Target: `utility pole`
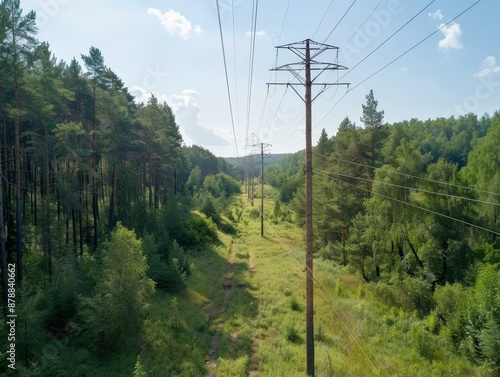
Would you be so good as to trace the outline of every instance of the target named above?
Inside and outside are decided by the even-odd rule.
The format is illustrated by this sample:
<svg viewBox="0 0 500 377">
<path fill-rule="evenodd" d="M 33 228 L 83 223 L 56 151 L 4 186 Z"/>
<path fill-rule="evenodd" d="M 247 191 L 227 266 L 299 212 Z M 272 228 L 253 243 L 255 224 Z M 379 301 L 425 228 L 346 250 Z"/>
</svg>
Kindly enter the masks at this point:
<svg viewBox="0 0 500 377">
<path fill-rule="evenodd" d="M 339 70 L 348 68 L 335 63 L 324 63 L 314 60 L 317 56 L 328 50 L 336 50 L 336 61 L 338 61 L 338 47 L 316 42 L 309 39 L 300 42 L 278 46 L 277 48 L 287 49 L 291 51 L 302 60 L 299 62 L 287 64 L 270 69 L 276 71 L 290 71 L 299 81 L 299 83 L 268 83 L 268 85 L 282 85 L 291 86 L 294 91 L 302 98 L 306 106 L 306 181 L 305 185 L 306 189 L 306 341 L 307 363 L 307 375 L 314 377 L 315 373 L 314 369 L 314 337 L 313 314 L 313 239 L 312 214 L 312 103 L 328 86 L 335 85 L 350 85 L 346 83 L 315 83 L 316 79 L 324 72 L 330 70 Z M 324 87 L 319 94 L 312 98 L 312 86 L 319 85 Z M 305 86 L 305 95 L 303 98 L 294 87 L 297 85 Z M 300 73 L 301 67 L 305 67 L 305 78 L 301 77 Z M 311 77 L 311 71 L 318 71 L 315 77 Z M 298 69 L 294 68 L 296 65 Z"/>
<path fill-rule="evenodd" d="M 260 211 L 261 227 L 261 237 L 264 237 L 264 148 L 271 146 L 271 144 L 261 143 L 260 142 L 261 154 L 261 207 Z"/>
<path fill-rule="evenodd" d="M 256 135 L 252 134 L 251 137 L 247 140 L 248 144 L 245 146 L 254 148 L 256 147 L 260 147 L 261 163 L 261 203 L 260 208 L 261 230 L 261 237 L 265 236 L 264 235 L 264 148 L 270 147 L 272 145 L 270 144 L 260 142 L 260 139 Z M 253 206 L 253 182 L 252 184 L 252 195 L 251 202 Z M 252 173 L 254 170 L 253 159 L 252 161 Z M 253 178 L 253 172 L 252 175 Z"/>
<path fill-rule="evenodd" d="M 254 203 L 254 151 L 252 150 L 249 156 L 248 179 L 248 199 L 253 207 Z M 253 132 L 247 139 L 246 147 L 251 147 L 253 148 L 258 145 L 260 140 Z"/>
</svg>

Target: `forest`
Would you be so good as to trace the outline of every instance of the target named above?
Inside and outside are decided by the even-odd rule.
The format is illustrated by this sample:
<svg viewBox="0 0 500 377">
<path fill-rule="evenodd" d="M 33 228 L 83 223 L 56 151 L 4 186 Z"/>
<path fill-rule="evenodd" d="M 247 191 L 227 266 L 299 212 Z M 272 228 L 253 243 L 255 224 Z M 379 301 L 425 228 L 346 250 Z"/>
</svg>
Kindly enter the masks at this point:
<svg viewBox="0 0 500 377">
<path fill-rule="evenodd" d="M 19 0 L 1 0 L 0 9 L 0 238 L 3 316 L 0 322 L 0 375 L 38 377 L 119 376 L 304 376 L 303 310 L 304 152 L 269 158 L 265 168 L 265 193 L 256 189 L 255 198 L 265 200 L 264 213 L 245 199 L 250 185 L 243 185 L 245 167 L 237 159 L 221 159 L 202 146 L 185 146 L 171 106 L 151 95 L 147 103 L 137 103 L 117 74 L 106 64 L 102 53 L 96 46 L 67 62 L 57 59 L 47 42 L 37 41 L 36 13 L 22 11 Z M 360 125 L 346 117 L 332 137 L 324 129 L 314 151 L 314 248 L 319 292 L 327 298 L 317 303 L 317 334 L 319 375 L 500 376 L 500 113 L 387 123 L 372 90 L 366 97 Z M 260 215 L 266 220 L 266 237 L 259 237 Z M 341 304 L 343 316 L 330 318 Z M 256 164 L 255 183 L 261 182 Z"/>
<path fill-rule="evenodd" d="M 458 353 L 475 362 L 490 364 L 498 374 L 500 365 L 500 269 L 499 192 L 500 180 L 500 113 L 478 117 L 472 113 L 464 116 L 422 121 L 417 119 L 391 124 L 383 123 L 384 111 L 378 109 L 378 102 L 371 90 L 362 109 L 361 128 L 347 117 L 342 121 L 335 136 L 329 138 L 324 128 L 313 152 L 314 182 L 313 220 L 315 252 L 317 256 L 344 266 L 372 286 L 378 299 L 416 313 L 427 321 L 429 330 L 446 338 Z M 279 190 L 279 209 L 293 213 L 293 221 L 303 225 L 305 216 L 304 169 L 304 152 L 298 152 L 268 168 L 267 177 L 268 183 Z"/>
</svg>

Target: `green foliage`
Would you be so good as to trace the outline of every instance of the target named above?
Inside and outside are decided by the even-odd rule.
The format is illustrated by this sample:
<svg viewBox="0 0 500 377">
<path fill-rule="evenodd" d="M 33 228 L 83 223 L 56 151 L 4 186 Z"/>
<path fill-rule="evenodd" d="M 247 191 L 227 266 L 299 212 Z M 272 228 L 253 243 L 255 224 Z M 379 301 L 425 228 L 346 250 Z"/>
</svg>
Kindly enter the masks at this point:
<svg viewBox="0 0 500 377">
<path fill-rule="evenodd" d="M 295 324 L 291 323 L 288 323 L 286 327 L 286 339 L 291 343 L 295 344 L 299 344 L 303 342 L 303 340 L 299 333 L 298 329 L 297 329 Z"/>
<path fill-rule="evenodd" d="M 185 281 L 191 273 L 190 266 L 184 251 L 175 241 L 171 241 L 167 238 L 163 238 L 157 246 L 152 235 L 146 235 L 143 240 L 144 251 L 147 257 L 148 267 L 147 274 L 156 284 L 157 288 L 174 294 L 183 290 L 186 286 Z"/>
<path fill-rule="evenodd" d="M 218 241 L 217 227 L 213 220 L 205 217 L 197 213 L 190 211 L 187 203 L 181 201 L 169 200 L 163 208 L 161 214 L 159 227 L 166 230 L 170 239 L 174 240 L 183 248 L 187 250 L 209 245 Z"/>
<path fill-rule="evenodd" d="M 434 360 L 436 357 L 438 344 L 437 346 L 436 342 L 434 337 L 421 326 L 415 325 L 417 326 L 413 326 L 409 334 L 409 337 L 415 349 L 420 356 L 428 360 Z"/>
<path fill-rule="evenodd" d="M 144 369 L 143 363 L 142 362 L 140 356 L 137 356 L 137 360 L 135 365 L 134 368 L 134 373 L 133 377 L 145 377 L 147 376 L 147 372 Z"/>
<path fill-rule="evenodd" d="M 260 212 L 258 208 L 254 207 L 253 206 L 249 212 L 249 217 L 252 219 L 256 219 L 260 217 Z"/>
<path fill-rule="evenodd" d="M 217 227 L 213 220 L 209 218 L 205 218 L 195 213 L 192 213 L 187 220 L 185 224 L 187 238 L 182 241 L 188 247 L 197 247 L 214 243 L 218 240 Z"/>
<path fill-rule="evenodd" d="M 214 203 L 215 199 L 210 195 L 206 195 L 202 200 L 201 208 L 200 209 L 206 216 L 210 218 L 218 225 L 220 225 L 221 221 L 221 216 Z"/>
<path fill-rule="evenodd" d="M 248 356 L 244 356 L 240 357 L 235 360 L 230 360 L 222 358 L 218 359 L 217 376 L 226 377 L 243 377 L 247 376 L 247 372 L 246 372 L 249 361 Z"/>
<path fill-rule="evenodd" d="M 188 193 L 192 194 L 197 191 L 201 187 L 202 181 L 201 168 L 200 170 L 199 166 L 195 166 L 192 170 L 187 180 L 185 185 L 185 189 Z"/>
<path fill-rule="evenodd" d="M 369 287 L 370 291 L 381 301 L 391 306 L 394 306 L 402 309 L 406 312 L 414 312 L 418 313 L 422 316 L 428 314 L 434 307 L 435 303 L 431 292 L 429 288 L 429 283 L 421 279 L 407 277 L 402 281 L 396 280 L 390 283 L 379 282 L 370 284 Z"/>
<path fill-rule="evenodd" d="M 183 376 L 194 376 L 203 375 L 205 371 L 204 364 L 204 358 L 208 343 L 207 333 L 198 332 L 196 324 L 206 322 L 204 314 L 198 306 L 184 297 L 173 298 L 158 292 L 153 298 L 149 315 L 145 322 L 143 336 L 143 343 L 140 356 L 142 369 L 147 371 L 147 376 L 158 377 L 178 375 Z"/>
<path fill-rule="evenodd" d="M 226 174 L 222 173 L 217 173 L 219 174 L 206 176 L 203 182 L 203 188 L 209 192 L 213 197 L 218 198 L 222 196 L 227 197 L 241 192 L 240 185 L 238 181 L 230 176 Z"/>
<path fill-rule="evenodd" d="M 80 274 L 72 257 L 69 256 L 65 259 L 61 259 L 59 269 L 51 287 L 47 291 L 46 295 L 48 303 L 48 308 L 46 314 L 45 325 L 47 330 L 52 334 L 59 336 L 70 336 L 74 335 L 75 320 L 77 316 L 79 303 L 78 299 L 78 295 L 83 293 L 82 288 L 83 286 Z"/>
<path fill-rule="evenodd" d="M 102 256 L 102 267 L 95 294 L 92 298 L 86 298 L 84 302 L 86 307 L 85 321 L 90 335 L 96 347 L 103 351 L 114 350 L 125 343 L 136 340 L 142 328 L 147 308 L 147 300 L 154 290 L 154 282 L 146 276 L 147 262 L 142 250 L 142 242 L 136 238 L 134 232 L 118 224 L 116 230 L 111 233 L 110 240 L 103 245 Z"/>
</svg>

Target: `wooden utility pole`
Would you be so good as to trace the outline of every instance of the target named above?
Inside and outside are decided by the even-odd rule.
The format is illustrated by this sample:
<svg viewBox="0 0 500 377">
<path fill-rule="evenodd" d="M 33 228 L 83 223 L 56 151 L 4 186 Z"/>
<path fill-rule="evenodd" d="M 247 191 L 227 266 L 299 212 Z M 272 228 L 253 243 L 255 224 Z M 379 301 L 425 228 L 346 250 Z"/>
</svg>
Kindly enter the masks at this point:
<svg viewBox="0 0 500 377">
<path fill-rule="evenodd" d="M 291 72 L 301 82 L 297 83 L 270 83 L 267 85 L 284 85 L 289 86 L 305 101 L 306 111 L 306 181 L 305 185 L 306 189 L 306 341 L 307 363 L 307 375 L 314 377 L 315 373 L 314 363 L 314 359 L 313 292 L 314 281 L 313 278 L 313 237 L 312 214 L 312 112 L 312 103 L 328 86 L 335 85 L 349 85 L 345 83 L 316 83 L 315 81 L 324 71 L 331 70 L 348 69 L 336 63 L 322 63 L 315 60 L 316 57 L 327 50 L 337 50 L 336 59 L 338 62 L 338 47 L 316 42 L 307 39 L 301 42 L 278 46 L 277 48 L 285 48 L 291 51 L 299 57 L 302 61 L 288 64 L 276 67 L 270 70 Z M 315 85 L 320 85 L 324 87 L 316 97 L 312 98 L 312 87 Z M 295 88 L 296 85 L 305 86 L 305 96 L 302 98 Z M 294 66 L 305 67 L 305 78 L 300 77 L 299 69 L 295 69 Z M 311 76 L 311 70 L 320 72 L 314 77 Z"/>
<path fill-rule="evenodd" d="M 252 134 L 250 138 L 246 141 L 249 143 L 245 146 L 254 148 L 256 147 L 260 147 L 261 163 L 261 203 L 260 208 L 261 230 L 261 237 L 265 236 L 264 235 L 264 149 L 272 145 L 270 144 L 260 142 L 259 138 L 257 138 L 255 134 Z M 254 154 L 252 154 L 252 179 L 253 175 L 254 164 L 253 162 Z M 252 182 L 252 192 L 251 203 L 253 206 L 253 179 Z"/>
<path fill-rule="evenodd" d="M 248 199 L 253 207 L 254 203 L 254 152 L 252 151 L 249 157 L 250 158 L 249 162 L 249 166 L 248 171 L 249 169 L 248 180 Z M 247 138 L 247 142 L 246 147 L 251 147 L 253 148 L 258 145 L 259 141 L 260 141 L 258 137 L 254 134 L 253 133 Z"/>
<path fill-rule="evenodd" d="M 264 237 L 264 148 L 271 146 L 271 144 L 261 143 L 260 142 L 261 152 L 261 207 L 260 211 L 261 227 L 261 237 Z"/>
<path fill-rule="evenodd" d="M 310 70 L 311 66 L 310 57 L 310 40 L 306 40 L 305 78 L 306 77 L 305 85 L 306 125 L 306 340 L 307 362 L 307 374 L 311 376 L 315 375 L 314 360 L 314 349 L 313 304 L 313 236 L 312 209 L 312 123 L 311 74 Z"/>
</svg>

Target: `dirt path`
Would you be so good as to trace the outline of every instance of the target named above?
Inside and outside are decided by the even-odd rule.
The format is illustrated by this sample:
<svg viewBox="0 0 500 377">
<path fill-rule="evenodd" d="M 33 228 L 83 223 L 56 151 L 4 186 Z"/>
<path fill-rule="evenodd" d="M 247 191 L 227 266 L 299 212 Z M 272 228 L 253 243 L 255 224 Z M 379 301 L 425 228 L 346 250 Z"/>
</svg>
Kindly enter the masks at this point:
<svg viewBox="0 0 500 377">
<path fill-rule="evenodd" d="M 209 304 L 206 308 L 209 315 L 209 319 L 210 323 L 214 323 L 226 310 L 235 284 L 234 273 L 233 269 L 236 262 L 236 252 L 238 248 L 239 239 L 234 239 L 229 256 L 227 260 L 225 275 L 222 285 L 224 292 L 224 296 L 223 301 L 220 307 L 213 307 Z M 217 377 L 217 357 L 219 345 L 225 328 L 224 323 L 219 323 L 211 337 L 209 353 L 206 359 L 206 363 L 208 368 L 208 372 L 205 377 Z M 260 341 L 254 334 L 252 337 L 252 351 L 249 363 L 249 377 L 259 377 L 259 367 L 260 357 L 259 355 Z M 249 244 L 250 249 L 248 259 L 248 268 L 252 276 L 256 273 L 255 258 L 253 245 Z M 244 283 L 240 282 L 236 288 L 243 289 L 248 286 Z M 235 340 L 239 335 L 235 333 L 230 335 Z"/>
<path fill-rule="evenodd" d="M 259 377 L 259 368 L 260 356 L 259 352 L 260 346 L 260 340 L 253 333 L 252 338 L 252 353 L 249 362 L 249 377 Z M 250 273 L 253 275 L 256 273 L 255 260 L 254 248 L 252 243 L 250 243 L 249 261 L 248 261 Z"/>
<path fill-rule="evenodd" d="M 233 285 L 233 266 L 235 262 L 235 253 L 234 249 L 238 242 L 237 238 L 231 246 L 231 251 L 227 261 L 226 270 L 226 274 L 222 286 L 224 290 L 224 298 L 220 308 L 211 308 L 207 309 L 209 314 L 209 319 L 211 323 L 218 318 L 227 308 Z M 217 377 L 217 368 L 216 357 L 222 334 L 224 330 L 224 323 L 219 323 L 210 341 L 210 345 L 209 354 L 206 361 L 209 371 L 206 377 Z"/>
</svg>

